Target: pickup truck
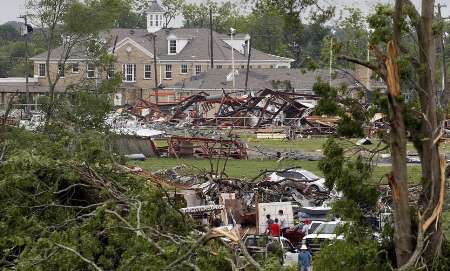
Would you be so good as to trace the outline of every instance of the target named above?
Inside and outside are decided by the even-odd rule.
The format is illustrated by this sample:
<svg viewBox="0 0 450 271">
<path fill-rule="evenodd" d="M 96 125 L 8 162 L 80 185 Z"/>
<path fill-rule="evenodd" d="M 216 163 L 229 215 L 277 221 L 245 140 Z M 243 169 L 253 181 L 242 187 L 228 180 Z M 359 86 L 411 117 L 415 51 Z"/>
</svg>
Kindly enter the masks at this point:
<svg viewBox="0 0 450 271">
<path fill-rule="evenodd" d="M 317 227 L 314 232 L 307 235 L 302 239 L 308 247 L 312 252 L 319 251 L 322 245 L 327 242 L 335 240 L 344 240 L 344 234 L 337 234 L 337 230 L 339 226 L 343 226 L 346 222 L 336 221 L 329 222 L 324 222 Z"/>
</svg>

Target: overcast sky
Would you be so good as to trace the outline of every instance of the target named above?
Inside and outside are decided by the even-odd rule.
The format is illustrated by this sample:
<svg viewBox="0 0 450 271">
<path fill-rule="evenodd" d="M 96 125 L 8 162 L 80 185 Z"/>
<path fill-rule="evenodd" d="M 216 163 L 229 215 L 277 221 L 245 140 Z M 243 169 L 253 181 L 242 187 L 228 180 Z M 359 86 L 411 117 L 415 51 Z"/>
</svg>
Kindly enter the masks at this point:
<svg viewBox="0 0 450 271">
<path fill-rule="evenodd" d="M 4 23 L 8 21 L 18 20 L 17 17 L 25 12 L 24 4 L 26 0 L 0 0 L 0 24 Z M 395 2 L 392 0 L 320 0 L 325 3 L 335 5 L 338 9 L 346 6 L 357 7 L 364 11 L 364 13 L 370 12 L 376 3 L 380 3 Z M 443 15 L 446 17 L 450 16 L 450 4 L 445 8 L 443 10 Z M 205 0 L 185 0 L 188 2 L 202 2 Z M 436 0 L 436 3 L 444 3 L 448 2 L 448 0 Z M 421 2 L 421 0 L 413 0 L 413 2 L 417 4 Z M 240 2 L 240 0 L 233 0 L 236 2 Z M 218 0 L 218 2 L 222 2 L 222 0 Z"/>
</svg>

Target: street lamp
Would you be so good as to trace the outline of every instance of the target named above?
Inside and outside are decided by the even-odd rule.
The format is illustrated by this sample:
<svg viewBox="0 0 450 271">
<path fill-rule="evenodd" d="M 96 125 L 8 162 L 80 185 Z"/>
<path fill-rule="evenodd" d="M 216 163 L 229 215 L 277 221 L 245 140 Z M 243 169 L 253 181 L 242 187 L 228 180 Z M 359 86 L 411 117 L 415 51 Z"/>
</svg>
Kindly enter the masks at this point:
<svg viewBox="0 0 450 271">
<path fill-rule="evenodd" d="M 336 32 L 333 28 L 331 31 L 330 44 L 330 51 L 329 68 L 329 84 L 331 87 L 332 73 L 332 68 L 333 60 L 332 62 L 333 54 L 333 38 Z"/>
<path fill-rule="evenodd" d="M 233 92 L 235 89 L 235 70 L 234 59 L 234 55 L 233 38 L 236 31 L 236 29 L 232 28 L 230 28 L 231 40 L 231 49 L 232 61 L 232 80 Z"/>
</svg>

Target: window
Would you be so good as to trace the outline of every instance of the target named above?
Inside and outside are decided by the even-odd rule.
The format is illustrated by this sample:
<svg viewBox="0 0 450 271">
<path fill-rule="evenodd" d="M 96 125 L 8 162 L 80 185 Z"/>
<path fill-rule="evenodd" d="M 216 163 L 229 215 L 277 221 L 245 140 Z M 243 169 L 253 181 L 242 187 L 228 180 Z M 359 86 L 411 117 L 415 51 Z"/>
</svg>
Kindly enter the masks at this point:
<svg viewBox="0 0 450 271">
<path fill-rule="evenodd" d="M 222 69 L 224 67 L 221 65 L 217 65 L 216 68 L 218 69 Z"/>
<path fill-rule="evenodd" d="M 186 64 L 181 64 L 181 74 L 187 74 L 188 72 L 188 65 Z"/>
<path fill-rule="evenodd" d="M 144 79 L 151 79 L 151 72 L 152 66 L 150 64 L 146 64 L 144 67 Z"/>
<path fill-rule="evenodd" d="M 88 63 L 87 66 L 87 78 L 95 78 L 95 65 L 91 63 Z"/>
<path fill-rule="evenodd" d="M 202 72 L 202 66 L 200 65 L 196 65 L 195 68 L 196 75 L 197 75 Z"/>
<path fill-rule="evenodd" d="M 166 65 L 165 68 L 165 79 L 172 79 L 172 65 Z"/>
<path fill-rule="evenodd" d="M 159 26 L 159 15 L 155 15 L 155 26 Z"/>
<path fill-rule="evenodd" d="M 241 65 L 241 69 L 245 69 L 245 65 Z"/>
<path fill-rule="evenodd" d="M 46 64 L 39 64 L 39 76 L 41 77 L 45 77 L 46 75 Z"/>
<path fill-rule="evenodd" d="M 115 73 L 115 68 L 114 64 L 110 64 L 108 67 L 107 73 L 107 77 L 109 78 L 113 78 Z"/>
<path fill-rule="evenodd" d="M 124 81 L 127 82 L 135 82 L 136 80 L 136 64 L 124 64 L 123 67 Z"/>
<path fill-rule="evenodd" d="M 177 49 L 176 46 L 177 48 L 176 40 L 170 40 L 169 43 L 169 54 L 175 54 L 177 53 Z"/>
<path fill-rule="evenodd" d="M 153 15 L 149 15 L 149 25 L 152 26 L 153 26 Z"/>
<path fill-rule="evenodd" d="M 60 78 L 64 78 L 65 74 L 65 69 L 64 64 L 58 64 L 58 73 L 60 77 Z"/>
<path fill-rule="evenodd" d="M 73 63 L 72 66 L 72 73 L 79 73 L 79 63 Z"/>
</svg>

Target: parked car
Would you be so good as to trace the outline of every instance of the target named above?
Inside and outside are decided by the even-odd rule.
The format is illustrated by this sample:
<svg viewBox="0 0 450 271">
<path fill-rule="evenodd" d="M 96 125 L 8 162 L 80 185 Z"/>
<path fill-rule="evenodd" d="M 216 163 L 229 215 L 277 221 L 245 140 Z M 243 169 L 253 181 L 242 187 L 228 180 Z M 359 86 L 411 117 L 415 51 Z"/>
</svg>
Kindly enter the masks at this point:
<svg viewBox="0 0 450 271">
<path fill-rule="evenodd" d="M 281 237 L 273 237 L 265 235 L 249 235 L 244 239 L 244 244 L 248 252 L 253 256 L 259 254 L 265 257 L 268 252 L 275 251 L 280 246 L 283 252 L 283 256 L 280 260 L 284 266 L 297 265 L 298 257 L 298 251 L 287 238 Z"/>
<path fill-rule="evenodd" d="M 336 221 L 332 221 L 330 222 L 324 222 L 317 227 L 313 233 L 306 235 L 303 239 L 306 244 L 312 252 L 319 251 L 322 245 L 327 242 L 335 240 L 344 240 L 344 234 L 337 234 L 337 230 L 339 226 L 343 226 L 346 222 Z"/>
<path fill-rule="evenodd" d="M 267 180 L 274 182 L 282 182 L 280 183 L 288 182 L 299 189 L 303 190 L 306 188 L 311 190 L 315 192 L 327 192 L 328 190 L 325 185 L 325 179 L 320 177 L 309 171 L 302 169 L 292 169 L 281 172 L 275 172 L 267 176 Z"/>
</svg>

